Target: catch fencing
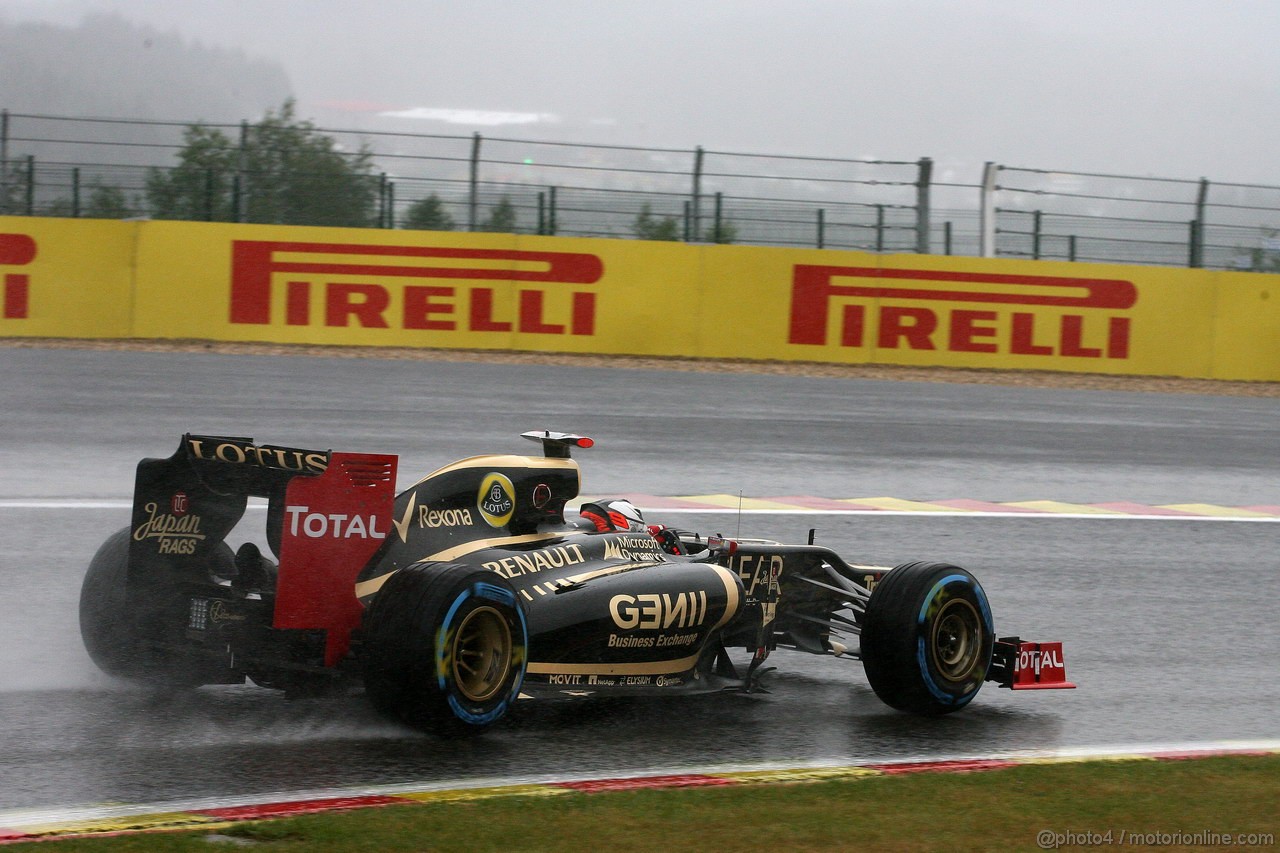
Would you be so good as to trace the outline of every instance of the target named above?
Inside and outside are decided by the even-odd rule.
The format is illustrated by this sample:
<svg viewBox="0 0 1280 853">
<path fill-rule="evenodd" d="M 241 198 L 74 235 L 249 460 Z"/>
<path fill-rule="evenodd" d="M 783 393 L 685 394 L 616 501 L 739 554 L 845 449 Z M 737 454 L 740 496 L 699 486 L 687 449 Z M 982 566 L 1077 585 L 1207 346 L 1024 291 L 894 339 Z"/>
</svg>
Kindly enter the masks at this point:
<svg viewBox="0 0 1280 853">
<path fill-rule="evenodd" d="M 878 252 L 1066 260 L 1280 272 L 1280 186 L 1046 170 L 988 163 L 983 166 L 934 162 L 931 158 L 892 160 L 772 155 L 490 137 L 315 128 L 354 160 L 363 154 L 372 166 L 360 177 L 371 203 L 358 224 L 380 228 L 403 227 L 839 249 Z M 176 169 L 190 121 L 151 121 L 34 115 L 0 111 L 0 215 L 111 218 L 159 218 L 151 183 Z M 229 204 L 209 171 L 207 203 L 186 214 L 191 220 L 280 223 L 284 220 L 257 218 L 245 201 L 259 177 L 243 166 L 233 176 Z M 206 125 L 242 142 L 251 123 Z M 311 208 L 340 207 L 348 198 L 317 198 Z M 435 207 L 429 222 L 413 218 L 432 197 Z M 350 224 L 300 218 L 289 224 Z"/>
</svg>

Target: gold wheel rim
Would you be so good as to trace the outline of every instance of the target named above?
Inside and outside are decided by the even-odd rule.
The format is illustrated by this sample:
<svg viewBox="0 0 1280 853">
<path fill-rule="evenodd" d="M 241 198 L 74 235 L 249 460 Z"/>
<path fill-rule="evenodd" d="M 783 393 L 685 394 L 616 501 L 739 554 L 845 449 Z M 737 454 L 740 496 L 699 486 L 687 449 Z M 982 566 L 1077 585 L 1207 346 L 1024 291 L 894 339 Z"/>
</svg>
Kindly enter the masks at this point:
<svg viewBox="0 0 1280 853">
<path fill-rule="evenodd" d="M 978 666 L 981 653 L 982 622 L 975 606 L 969 601 L 957 598 L 949 600 L 944 604 L 933 623 L 930 648 L 935 668 L 947 680 L 957 682 L 966 680 Z"/>
<path fill-rule="evenodd" d="M 500 611 L 490 606 L 484 606 L 468 612 L 458 627 L 452 653 L 453 672 L 458 689 L 470 701 L 480 703 L 487 701 L 500 692 L 511 667 L 513 644 L 509 625 Z"/>
</svg>

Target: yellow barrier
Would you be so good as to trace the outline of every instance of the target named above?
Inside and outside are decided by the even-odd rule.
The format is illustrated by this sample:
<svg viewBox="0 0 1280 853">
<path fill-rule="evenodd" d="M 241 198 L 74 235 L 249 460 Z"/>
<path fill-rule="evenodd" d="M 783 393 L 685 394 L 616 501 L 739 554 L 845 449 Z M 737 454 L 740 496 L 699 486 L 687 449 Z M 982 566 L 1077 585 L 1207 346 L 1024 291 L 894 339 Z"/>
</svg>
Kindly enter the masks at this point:
<svg viewBox="0 0 1280 853">
<path fill-rule="evenodd" d="M 1280 381 L 1280 276 L 1146 267 L 532 236 L 163 222 L 120 222 L 0 217 L 0 277 L 5 294 L 0 336 L 184 338 L 319 344 L 464 348 L 1022 369 Z"/>
<path fill-rule="evenodd" d="M 0 335 L 90 338 L 112 338 L 131 335 L 133 253 L 139 224 L 114 221 L 84 221 L 35 218 L 0 217 L 0 284 L 3 288 L 3 309 L 0 313 Z"/>
</svg>

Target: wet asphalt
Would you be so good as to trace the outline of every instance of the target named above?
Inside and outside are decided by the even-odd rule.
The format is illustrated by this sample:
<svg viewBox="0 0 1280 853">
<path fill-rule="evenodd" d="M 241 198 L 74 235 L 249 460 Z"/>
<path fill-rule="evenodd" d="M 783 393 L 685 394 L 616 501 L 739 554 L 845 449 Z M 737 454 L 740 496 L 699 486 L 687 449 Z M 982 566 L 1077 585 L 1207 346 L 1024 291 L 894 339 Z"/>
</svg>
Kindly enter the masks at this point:
<svg viewBox="0 0 1280 853">
<path fill-rule="evenodd" d="M 400 454 L 402 484 L 462 455 L 529 451 L 517 433 L 541 427 L 592 434 L 599 445 L 579 455 L 589 493 L 796 495 L 1090 502 L 1280 504 L 1280 400 L 536 366 L 0 349 L 0 792 L 0 809 L 282 792 L 460 779 L 513 780 L 673 771 L 721 765 L 844 763 L 918 757 L 1280 737 L 1273 710 L 1280 702 L 1280 607 L 1274 595 L 1280 562 L 1278 523 L 968 517 L 685 515 L 669 520 L 686 527 L 803 542 L 808 530 L 852 561 L 892 564 L 912 559 L 944 559 L 971 568 L 990 595 L 998 632 L 1065 641 L 1068 673 L 1080 690 L 1014 693 L 987 686 L 968 710 L 924 721 L 889 711 L 871 693 L 856 662 L 777 652 L 764 694 L 527 704 L 482 738 L 459 743 L 416 734 L 378 718 L 360 696 L 286 701 L 276 692 L 239 686 L 164 696 L 125 689 L 97 673 L 80 646 L 75 609 L 84 567 L 100 541 L 127 522 L 133 467 L 140 457 L 169 455 L 184 431 L 250 436 L 275 444 Z"/>
</svg>

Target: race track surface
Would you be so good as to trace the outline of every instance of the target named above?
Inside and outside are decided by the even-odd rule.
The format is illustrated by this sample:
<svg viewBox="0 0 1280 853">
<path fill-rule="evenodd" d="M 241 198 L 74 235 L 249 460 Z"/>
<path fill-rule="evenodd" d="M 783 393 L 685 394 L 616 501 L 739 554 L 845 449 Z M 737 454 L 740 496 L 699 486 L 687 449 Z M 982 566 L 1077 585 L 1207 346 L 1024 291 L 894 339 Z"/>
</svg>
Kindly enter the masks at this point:
<svg viewBox="0 0 1280 853">
<path fill-rule="evenodd" d="M 401 454 L 402 485 L 462 455 L 530 451 L 517 433 L 543 427 L 591 434 L 598 447 L 580 453 L 586 493 L 901 500 L 1272 507 L 1280 503 L 1280 400 L 564 367 L 184 354 L 0 349 L 0 569 L 0 810 L 126 800 L 136 802 L 460 779 L 501 781 L 664 772 L 719 765 L 845 763 L 1124 744 L 1166 745 L 1275 738 L 1280 631 L 1273 596 L 1280 559 L 1275 519 L 1017 516 L 927 512 L 917 515 L 741 514 L 730 510 L 681 512 L 672 522 L 703 531 L 801 541 L 816 526 L 818 541 L 857 561 L 890 564 L 921 558 L 953 561 L 975 571 L 990 595 L 999 632 L 1064 641 L 1073 691 L 1014 693 L 987 687 L 969 710 L 926 721 L 888 711 L 870 692 L 857 663 L 777 652 L 767 694 L 526 705 L 483 738 L 461 743 L 422 736 L 379 719 L 359 696 L 293 701 L 253 687 L 211 688 L 168 697 L 123 689 L 96 673 L 80 646 L 75 605 L 84 568 L 100 541 L 127 522 L 134 464 L 144 456 L 168 456 L 184 431 L 250 436 L 276 444 Z"/>
</svg>

